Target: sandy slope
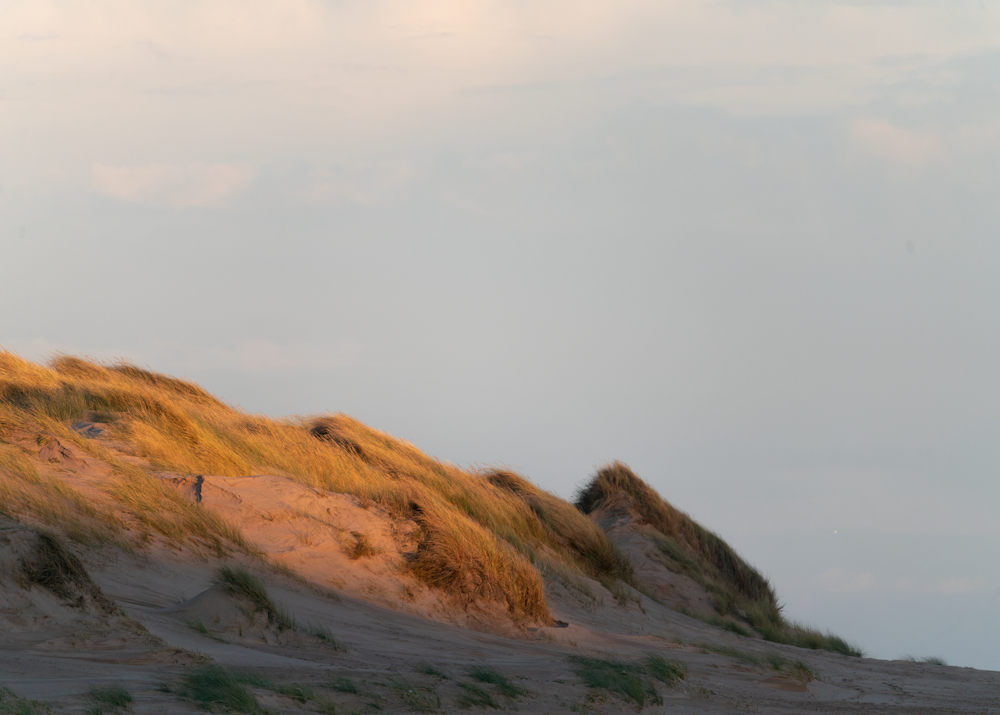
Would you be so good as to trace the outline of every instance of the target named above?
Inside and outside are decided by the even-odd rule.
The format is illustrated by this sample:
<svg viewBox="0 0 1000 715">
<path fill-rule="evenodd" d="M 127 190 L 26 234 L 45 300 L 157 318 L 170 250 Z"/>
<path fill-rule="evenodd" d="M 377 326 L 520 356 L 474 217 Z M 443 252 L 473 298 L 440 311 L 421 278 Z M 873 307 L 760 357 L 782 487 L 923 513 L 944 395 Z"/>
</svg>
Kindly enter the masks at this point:
<svg viewBox="0 0 1000 715">
<path fill-rule="evenodd" d="M 861 659 L 770 644 L 724 632 L 632 592 L 632 599 L 618 599 L 594 580 L 547 578 L 548 595 L 558 625 L 533 628 L 511 622 L 502 607 L 483 603 L 464 608 L 415 581 L 407 572 L 407 556 L 416 548 L 413 523 L 393 521 L 385 511 L 344 495 L 319 492 L 277 475 L 236 477 L 160 474 L 191 499 L 231 521 L 275 561 L 299 574 L 297 580 L 253 559 L 242 561 L 267 582 L 274 600 L 295 618 L 296 628 L 282 630 L 213 583 L 213 574 L 223 561 L 156 543 L 145 554 L 127 555 L 111 550 L 79 552 L 95 585 L 87 594 L 56 595 L 19 577 L 21 564 L 37 550 L 37 534 L 13 523 L 0 527 L 0 683 L 21 696 L 45 701 L 57 712 L 87 712 L 93 705 L 84 695 L 93 684 L 123 682 L 136 696 L 134 712 L 196 712 L 197 707 L 173 693 L 185 671 L 208 659 L 225 666 L 256 669 L 275 680 L 308 685 L 338 704 L 338 712 L 457 712 L 473 664 L 492 665 L 529 692 L 518 700 L 497 699 L 502 708 L 527 713 L 636 711 L 636 706 L 602 690 L 589 690 L 574 671 L 573 656 L 634 660 L 653 653 L 683 662 L 690 672 L 676 688 L 657 687 L 664 704 L 648 706 L 643 712 L 904 713 L 1000 713 L 1000 674 L 952 667 Z M 641 528 L 619 515 L 609 530 L 632 557 L 642 578 L 668 599 L 696 608 L 704 596 L 695 586 L 665 569 L 643 541 Z M 65 445 L 50 442 L 37 454 L 40 467 L 98 498 L 107 467 Z M 705 650 L 705 645 L 734 647 L 748 653 L 777 652 L 808 665 L 818 677 L 808 681 Z M 310 711 L 313 705 L 257 689 L 261 704 L 273 712 Z M 351 678 L 358 693 L 339 692 L 330 686 L 337 678 Z M 360 537 L 371 544 L 373 553 L 352 559 Z M 324 628 L 347 650 L 338 649 L 311 631 Z M 80 432 L 105 439 L 99 426 L 82 425 Z M 427 675 L 428 665 L 444 675 Z"/>
</svg>

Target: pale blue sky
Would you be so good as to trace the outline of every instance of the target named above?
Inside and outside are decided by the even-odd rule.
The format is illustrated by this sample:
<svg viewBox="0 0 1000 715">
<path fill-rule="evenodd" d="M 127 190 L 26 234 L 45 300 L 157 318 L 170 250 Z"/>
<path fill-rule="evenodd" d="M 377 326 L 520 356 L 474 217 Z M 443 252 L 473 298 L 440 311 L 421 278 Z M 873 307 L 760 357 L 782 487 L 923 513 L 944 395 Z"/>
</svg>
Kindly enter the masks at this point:
<svg viewBox="0 0 1000 715">
<path fill-rule="evenodd" d="M 0 15 L 0 345 L 39 360 L 58 350 L 133 361 L 196 380 L 234 404 L 275 415 L 342 410 L 459 465 L 507 463 L 566 498 L 603 460 L 625 460 L 671 501 L 723 535 L 773 579 L 790 615 L 855 639 L 876 657 L 941 654 L 954 664 L 998 669 L 1000 405 L 1000 6 L 992 2 L 395 2 L 8 2 Z"/>
</svg>

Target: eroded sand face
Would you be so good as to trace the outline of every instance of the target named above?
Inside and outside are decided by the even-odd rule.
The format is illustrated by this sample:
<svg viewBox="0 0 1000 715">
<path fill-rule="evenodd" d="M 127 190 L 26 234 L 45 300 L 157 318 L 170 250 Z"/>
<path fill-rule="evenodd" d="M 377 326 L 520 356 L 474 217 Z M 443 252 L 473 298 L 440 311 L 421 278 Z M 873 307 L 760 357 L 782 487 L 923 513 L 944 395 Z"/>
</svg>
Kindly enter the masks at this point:
<svg viewBox="0 0 1000 715">
<path fill-rule="evenodd" d="M 502 709 L 531 713 L 637 711 L 637 706 L 603 690 L 587 689 L 574 669 L 574 656 L 635 661 L 652 654 L 683 662 L 689 674 L 673 688 L 656 683 L 663 704 L 647 705 L 642 712 L 699 713 L 734 712 L 813 713 L 983 713 L 996 711 L 1000 700 L 1000 674 L 943 666 L 855 658 L 765 643 L 714 628 L 633 592 L 618 600 L 600 584 L 579 575 L 569 582 L 554 575 L 545 582 L 556 625 L 532 628 L 511 621 L 501 603 L 460 606 L 417 582 L 407 571 L 408 557 L 416 547 L 416 527 L 354 497 L 318 491 L 279 476 L 224 477 L 160 474 L 190 498 L 231 522 L 273 560 L 298 574 L 295 579 L 258 560 L 213 559 L 189 549 L 179 551 L 154 542 L 146 553 L 128 555 L 114 550 L 78 552 L 101 597 L 55 593 L 25 581 L 22 564 L 36 546 L 36 533 L 10 523 L 0 529 L 0 684 L 22 696 L 46 701 L 56 712 L 86 712 L 94 706 L 85 694 L 95 684 L 122 683 L 135 695 L 134 713 L 200 712 L 176 691 L 184 673 L 204 662 L 254 670 L 277 682 L 307 686 L 337 705 L 338 712 L 459 712 L 472 684 L 489 691 Z M 705 594 L 662 566 L 643 541 L 641 528 L 624 520 L 606 527 L 632 556 L 643 579 L 697 612 Z M 218 566 L 242 564 L 266 581 L 273 599 L 296 622 L 283 629 L 212 581 Z M 97 496 L 108 467 L 66 445 L 49 443 L 36 455 L 39 468 Z M 707 651 L 706 647 L 727 647 L 751 654 L 774 652 L 806 664 L 817 676 L 814 680 Z M 528 692 L 513 701 L 469 677 L 470 667 L 492 666 Z M 316 705 L 256 687 L 261 705 L 273 712 L 315 712 Z M 108 439 L 101 429 L 85 424 L 79 431 L 95 439 Z M 347 678 L 357 692 L 342 692 Z M 360 538 L 371 547 L 357 554 Z"/>
</svg>

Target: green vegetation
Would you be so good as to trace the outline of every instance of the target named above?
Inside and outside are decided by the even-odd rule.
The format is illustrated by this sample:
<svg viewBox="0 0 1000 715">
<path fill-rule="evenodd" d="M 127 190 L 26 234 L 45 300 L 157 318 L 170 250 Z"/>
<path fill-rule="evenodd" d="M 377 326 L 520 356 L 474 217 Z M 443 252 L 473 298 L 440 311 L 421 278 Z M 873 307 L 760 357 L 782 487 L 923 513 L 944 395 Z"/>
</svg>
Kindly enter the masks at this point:
<svg viewBox="0 0 1000 715">
<path fill-rule="evenodd" d="M 911 655 L 906 655 L 899 659 L 909 662 L 932 664 L 936 665 L 947 666 L 947 662 L 943 657 L 933 656 L 916 657 Z"/>
<path fill-rule="evenodd" d="M 433 676 L 444 679 L 448 679 L 449 677 L 446 673 L 435 667 L 428 664 L 419 667 L 417 672 L 427 675 Z"/>
<path fill-rule="evenodd" d="M 215 583 L 220 584 L 229 594 L 249 600 L 256 611 L 266 614 L 269 623 L 275 625 L 281 630 L 286 630 L 294 628 L 294 621 L 287 612 L 276 606 L 270 596 L 264 583 L 258 578 L 249 573 L 245 568 L 223 566 L 217 570 L 215 577 Z"/>
<path fill-rule="evenodd" d="M 348 649 L 347 645 L 337 640 L 330 630 L 324 626 L 320 625 L 311 625 L 305 630 L 333 648 L 335 651 L 346 652 Z"/>
<path fill-rule="evenodd" d="M 679 661 L 669 660 L 657 655 L 650 655 L 645 660 L 645 666 L 647 674 L 669 686 L 673 687 L 676 681 L 684 679 L 687 674 L 687 667 Z"/>
<path fill-rule="evenodd" d="M 621 462 L 615 462 L 602 468 L 577 494 L 576 505 L 586 515 L 600 508 L 631 508 L 646 525 L 650 536 L 662 555 L 668 567 L 697 581 L 711 593 L 719 614 L 723 616 L 742 611 L 752 626 L 765 640 L 815 649 L 822 649 L 853 656 L 864 655 L 858 647 L 832 634 L 824 633 L 784 619 L 773 588 L 766 578 L 744 560 L 719 536 L 701 526 L 688 515 L 672 506 Z M 725 620 L 714 624 L 744 635 L 743 627 Z"/>
<path fill-rule="evenodd" d="M 708 624 L 731 632 L 744 637 L 752 637 L 752 634 L 743 626 L 730 618 L 714 616 L 707 616 L 693 612 L 682 606 L 674 606 L 675 610 L 689 617 L 694 618 Z"/>
<path fill-rule="evenodd" d="M 662 699 L 648 677 L 646 665 L 640 662 L 629 662 L 621 660 L 606 660 L 575 656 L 572 659 L 574 671 L 583 681 L 590 688 L 607 690 L 635 703 L 641 708 L 648 703 L 662 704 Z"/>
<path fill-rule="evenodd" d="M 190 671 L 184 676 L 182 686 L 178 692 L 180 696 L 193 701 L 203 708 L 217 712 L 238 713 L 253 715 L 266 713 L 247 686 L 270 690 L 302 704 L 310 703 L 316 711 L 335 715 L 335 704 L 307 687 L 274 681 L 249 671 L 226 669 L 214 664 L 207 664 Z"/>
<path fill-rule="evenodd" d="M 246 674 L 227 670 L 217 665 L 207 664 L 184 675 L 184 682 L 180 694 L 208 710 L 241 713 L 252 715 L 264 712 L 256 698 L 246 686 L 250 684 L 258 686 L 263 686 L 263 680 Z"/>
<path fill-rule="evenodd" d="M 774 670 L 788 673 L 803 680 L 810 680 L 815 678 L 815 674 L 806 664 L 801 661 L 789 659 L 774 651 L 758 652 L 750 652 L 726 646 L 720 646 L 704 644 L 696 644 L 702 652 L 709 652 L 727 656 L 755 666 L 770 668 Z"/>
<path fill-rule="evenodd" d="M 48 706 L 38 701 L 30 700 L 20 697 L 5 687 L 0 686 L 0 715 L 47 715 L 51 712 Z"/>
<path fill-rule="evenodd" d="M 102 705 L 112 709 L 129 708 L 134 701 L 132 694 L 124 687 L 120 685 L 108 685 L 106 686 L 95 686 L 91 687 L 87 694 L 88 698 L 98 703 L 99 707 L 94 709 L 98 712 L 103 712 Z"/>
<path fill-rule="evenodd" d="M 357 694 L 358 692 L 357 688 L 351 679 L 345 677 L 341 677 L 336 679 L 330 684 L 330 688 L 336 691 L 346 693 Z"/>
<path fill-rule="evenodd" d="M 477 707 L 487 707 L 495 709 L 499 709 L 499 704 L 492 694 L 486 690 L 478 686 L 467 683 L 459 682 L 457 685 L 465 691 L 460 695 L 458 702 L 459 706 L 463 708 Z"/>
<path fill-rule="evenodd" d="M 494 685 L 498 693 L 508 699 L 515 700 L 519 697 L 529 694 L 527 690 L 513 684 L 509 678 L 503 675 L 496 669 L 490 666 L 475 666 L 467 671 L 468 676 L 479 682 Z"/>
</svg>

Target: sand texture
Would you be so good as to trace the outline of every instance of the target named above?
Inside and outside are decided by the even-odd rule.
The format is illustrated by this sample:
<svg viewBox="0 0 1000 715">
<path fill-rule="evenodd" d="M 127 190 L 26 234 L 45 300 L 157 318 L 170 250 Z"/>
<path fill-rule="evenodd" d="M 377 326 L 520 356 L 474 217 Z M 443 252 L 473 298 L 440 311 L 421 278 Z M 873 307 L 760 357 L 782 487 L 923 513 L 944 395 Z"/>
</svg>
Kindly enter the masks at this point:
<svg viewBox="0 0 1000 715">
<path fill-rule="evenodd" d="M 185 676 L 208 664 L 260 674 L 270 685 L 247 685 L 261 707 L 270 712 L 406 713 L 411 712 L 480 712 L 495 709 L 524 713 L 737 713 L 1000 713 L 1000 674 L 931 664 L 867 659 L 780 645 L 734 634 L 677 611 L 706 616 L 712 612 L 711 597 L 696 580 L 671 568 L 626 507 L 592 515 L 631 558 L 639 578 L 661 603 L 623 585 L 614 592 L 581 574 L 546 573 L 545 584 L 552 622 L 516 621 L 503 605 L 486 601 L 459 602 L 415 578 L 408 567 L 418 547 L 418 525 L 353 496 L 317 490 L 280 475 L 215 476 L 157 472 L 155 476 L 194 504 L 231 524 L 259 549 L 259 556 L 148 539 L 140 548 L 66 546 L 71 579 L 39 584 L 47 548 L 42 524 L 10 520 L 0 522 L 0 684 L 18 697 L 39 701 L 56 713 L 91 713 L 101 708 L 88 693 L 96 686 L 117 683 L 133 693 L 133 713 L 205 712 L 185 691 Z M 96 502 L 102 500 L 112 467 L 65 440 L 19 438 L 42 476 L 59 479 Z M 585 685 L 580 657 L 638 664 L 652 654 L 684 665 L 686 676 L 670 685 L 645 676 L 652 693 L 643 707 L 615 692 Z M 220 566 L 241 567 L 264 582 L 282 618 L 274 619 L 216 581 Z M 86 439 L 99 440 L 110 453 L 138 462 L 102 423 L 80 422 L 74 428 Z M 517 689 L 512 694 L 472 676 L 476 667 L 494 668 Z M 786 666 L 771 667 L 766 656 L 784 656 Z"/>
</svg>

